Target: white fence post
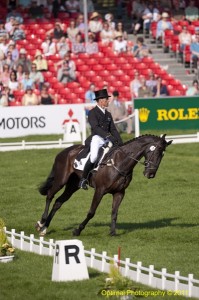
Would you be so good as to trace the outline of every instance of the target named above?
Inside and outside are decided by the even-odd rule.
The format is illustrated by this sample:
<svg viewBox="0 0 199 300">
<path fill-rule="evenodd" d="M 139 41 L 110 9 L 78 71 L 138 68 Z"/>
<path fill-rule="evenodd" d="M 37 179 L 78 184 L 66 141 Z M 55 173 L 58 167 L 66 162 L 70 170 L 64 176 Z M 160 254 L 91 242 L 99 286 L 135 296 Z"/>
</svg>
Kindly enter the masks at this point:
<svg viewBox="0 0 199 300">
<path fill-rule="evenodd" d="M 43 249 L 43 243 L 44 237 L 40 237 L 39 242 L 40 240 L 39 247 L 39 253 L 41 256 Z"/>
<path fill-rule="evenodd" d="M 114 265 L 118 267 L 118 255 L 114 255 Z"/>
<path fill-rule="evenodd" d="M 11 243 L 14 247 L 15 245 L 15 229 L 11 229 Z"/>
<path fill-rule="evenodd" d="M 53 239 L 50 239 L 49 242 L 50 243 L 49 246 L 49 254 L 50 256 L 53 255 Z"/>
<path fill-rule="evenodd" d="M 188 296 L 191 297 L 192 295 L 192 291 L 193 283 L 192 282 L 193 278 L 193 274 L 189 274 L 188 277 Z"/>
<path fill-rule="evenodd" d="M 25 236 L 24 231 L 21 231 L 20 234 L 20 249 L 23 250 L 24 238 L 24 234 Z"/>
<path fill-rule="evenodd" d="M 149 268 L 149 281 L 148 282 L 150 286 L 152 284 L 152 280 L 154 276 L 153 273 L 154 269 L 154 265 L 150 265 Z"/>
<path fill-rule="evenodd" d="M 107 256 L 107 252 L 105 251 L 103 251 L 102 254 L 102 258 L 101 271 L 104 272 L 105 268 L 106 258 L 105 257 Z"/>
<path fill-rule="evenodd" d="M 175 291 L 178 291 L 179 289 L 179 279 L 180 273 L 181 272 L 177 271 L 175 273 Z"/>
<path fill-rule="evenodd" d="M 137 262 L 137 267 L 136 278 L 136 282 L 139 282 L 140 280 L 141 270 L 142 262 Z"/>
<path fill-rule="evenodd" d="M 90 265 L 91 269 L 92 268 L 94 264 L 94 260 L 95 256 L 94 257 L 95 252 L 95 248 L 92 248 L 91 250 L 91 254 Z"/>
<path fill-rule="evenodd" d="M 162 289 L 165 290 L 166 286 L 166 277 L 167 269 L 166 268 L 162 268 Z"/>
<path fill-rule="evenodd" d="M 32 252 L 33 250 L 33 244 L 34 234 L 30 234 L 30 244 L 29 251 Z"/>
<path fill-rule="evenodd" d="M 124 274 L 127 278 L 128 275 L 129 267 L 130 262 L 130 258 L 126 258 L 125 263 L 125 270 Z"/>
</svg>

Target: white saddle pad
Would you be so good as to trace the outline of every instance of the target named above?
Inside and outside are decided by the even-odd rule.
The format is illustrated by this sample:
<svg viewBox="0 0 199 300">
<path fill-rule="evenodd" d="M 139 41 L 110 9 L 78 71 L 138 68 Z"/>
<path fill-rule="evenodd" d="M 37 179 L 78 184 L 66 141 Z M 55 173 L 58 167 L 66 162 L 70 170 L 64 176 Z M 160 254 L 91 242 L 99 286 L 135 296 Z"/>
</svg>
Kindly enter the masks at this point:
<svg viewBox="0 0 199 300">
<path fill-rule="evenodd" d="M 87 161 L 90 156 L 90 152 L 86 157 L 87 158 L 83 158 L 79 161 L 75 159 L 74 162 L 73 167 L 78 170 L 82 170 L 80 171 L 84 170 L 84 167 Z"/>
</svg>

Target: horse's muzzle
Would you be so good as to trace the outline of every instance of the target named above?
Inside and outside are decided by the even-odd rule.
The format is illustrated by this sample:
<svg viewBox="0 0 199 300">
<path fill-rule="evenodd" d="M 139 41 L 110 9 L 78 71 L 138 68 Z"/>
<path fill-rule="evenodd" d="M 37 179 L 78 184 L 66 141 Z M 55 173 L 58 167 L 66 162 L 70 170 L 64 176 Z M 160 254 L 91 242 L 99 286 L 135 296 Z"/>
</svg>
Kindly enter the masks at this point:
<svg viewBox="0 0 199 300">
<path fill-rule="evenodd" d="M 145 177 L 147 177 L 149 179 L 155 178 L 155 176 L 156 172 L 150 172 L 150 170 L 145 170 L 143 173 Z"/>
</svg>

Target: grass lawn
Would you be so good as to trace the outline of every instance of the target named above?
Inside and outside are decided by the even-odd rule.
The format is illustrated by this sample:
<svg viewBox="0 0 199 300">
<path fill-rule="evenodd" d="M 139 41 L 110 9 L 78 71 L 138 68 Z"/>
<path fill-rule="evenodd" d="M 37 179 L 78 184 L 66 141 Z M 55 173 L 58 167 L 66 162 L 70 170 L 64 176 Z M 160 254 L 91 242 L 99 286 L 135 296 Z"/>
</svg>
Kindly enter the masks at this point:
<svg viewBox="0 0 199 300">
<path fill-rule="evenodd" d="M 142 261 L 143 265 L 147 267 L 151 264 L 158 270 L 164 267 L 171 273 L 178 271 L 184 276 L 193 273 L 195 278 L 199 279 L 199 245 L 198 241 L 199 221 L 198 198 L 199 186 L 198 188 L 199 144 L 171 145 L 166 152 L 155 179 L 149 180 L 143 176 L 143 166 L 137 165 L 134 171 L 134 178 L 126 192 L 125 197 L 119 211 L 117 230 L 118 235 L 114 237 L 108 236 L 112 200 L 110 194 L 104 197 L 93 220 L 92 219 L 79 238 L 83 243 L 87 251 L 94 247 L 98 253 L 106 250 L 109 256 L 116 254 L 119 246 L 121 247 L 121 260 L 130 257 L 132 262 Z M 38 184 L 45 179 L 49 172 L 58 150 L 31 150 L 12 152 L 0 152 L 0 167 L 1 204 L 0 215 L 6 223 L 8 229 L 15 228 L 17 232 L 24 231 L 26 235 L 34 233 L 34 224 L 40 218 L 44 208 L 45 200 L 37 191 Z M 0 285 L 0 300 L 15 299 L 42 299 L 46 297 L 50 299 L 100 299 L 96 294 L 106 276 L 93 270 L 89 270 L 91 280 L 87 281 L 68 283 L 51 283 L 52 258 L 39 256 L 17 251 L 18 258 L 12 263 L 0 265 L 1 280 Z M 73 239 L 72 231 L 85 217 L 91 202 L 93 190 L 87 191 L 78 191 L 57 213 L 52 221 L 46 238 L 61 239 Z M 173 299 L 168 296 L 163 299 Z M 39 235 L 35 232 L 36 237 Z"/>
<path fill-rule="evenodd" d="M 22 299 L 31 300 L 44 300 L 42 299 L 57 300 L 86 300 L 119 299 L 113 296 L 109 298 L 100 294 L 100 291 L 104 288 L 107 275 L 92 269 L 89 269 L 89 280 L 66 282 L 51 282 L 52 268 L 52 257 L 41 256 L 17 250 L 17 257 L 12 263 L 2 264 L 1 262 L 0 267 L 1 278 L 0 285 L 1 291 L 0 296 L 0 300 L 24 300 Z M 155 290 L 137 283 L 132 283 L 132 290 L 136 289 L 139 292 L 145 293 L 154 292 Z M 167 295 L 157 298 L 160 299 L 172 300 L 171 296 Z M 184 300 L 187 298 L 178 295 L 177 300 Z M 154 296 L 150 296 L 146 299 L 154 300 Z"/>
</svg>

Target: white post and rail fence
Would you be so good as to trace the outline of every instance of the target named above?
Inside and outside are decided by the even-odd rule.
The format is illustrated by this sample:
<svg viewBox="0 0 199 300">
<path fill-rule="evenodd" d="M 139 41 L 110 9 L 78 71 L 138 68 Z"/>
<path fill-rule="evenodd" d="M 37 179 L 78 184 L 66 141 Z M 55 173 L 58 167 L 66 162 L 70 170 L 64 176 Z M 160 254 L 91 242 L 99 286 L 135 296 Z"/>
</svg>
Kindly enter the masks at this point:
<svg viewBox="0 0 199 300">
<path fill-rule="evenodd" d="M 122 275 L 127 277 L 136 282 L 147 285 L 154 288 L 163 290 L 172 291 L 178 293 L 182 291 L 184 296 L 190 297 L 194 297 L 199 299 L 199 279 L 194 279 L 193 274 L 189 274 L 188 277 L 181 276 L 179 271 L 177 271 L 173 274 L 168 273 L 164 267 L 161 271 L 156 271 L 153 265 L 146 267 L 142 266 L 142 262 L 132 263 L 130 262 L 130 258 L 126 258 L 125 260 L 119 260 L 118 255 L 114 255 L 114 257 L 109 257 L 105 251 L 100 254 L 96 253 L 95 249 L 93 247 L 90 251 L 84 250 L 86 262 L 87 267 L 90 267 L 96 269 L 101 272 L 109 273 L 112 262 L 119 266 L 119 269 Z M 49 240 L 49 242 L 45 241 L 43 237 L 36 239 L 33 234 L 26 236 L 23 231 L 16 233 L 14 228 L 9 232 L 5 227 L 5 232 L 9 240 L 13 247 L 26 251 L 34 253 L 41 255 L 54 256 L 56 249 L 56 242 L 52 239 Z"/>
</svg>

